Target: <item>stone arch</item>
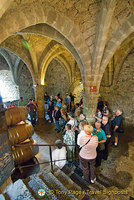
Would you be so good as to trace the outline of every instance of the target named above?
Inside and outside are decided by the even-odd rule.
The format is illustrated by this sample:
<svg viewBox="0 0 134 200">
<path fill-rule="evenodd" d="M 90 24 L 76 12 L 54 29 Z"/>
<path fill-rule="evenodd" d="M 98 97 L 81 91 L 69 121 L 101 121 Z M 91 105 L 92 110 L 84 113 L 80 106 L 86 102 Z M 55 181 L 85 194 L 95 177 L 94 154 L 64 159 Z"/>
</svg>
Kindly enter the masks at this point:
<svg viewBox="0 0 134 200">
<path fill-rule="evenodd" d="M 81 62 L 77 53 L 75 49 L 71 44 L 62 34 L 52 27 L 51 27 L 47 24 L 36 24 L 36 25 L 28 27 L 28 28 L 21 30 L 22 31 L 18 33 L 21 34 L 28 34 L 26 33 L 32 34 L 36 34 L 48 37 L 52 39 L 53 40 L 49 43 L 48 48 L 50 44 L 50 48 L 51 46 L 52 48 L 53 44 L 57 44 L 57 43 L 61 44 L 66 48 L 67 48 L 76 61 L 81 72 L 81 75 L 84 81 L 83 74 L 84 76 L 84 72 L 82 71 L 83 67 L 79 67 L 81 66 Z M 46 49 L 42 55 L 39 62 L 39 68 L 41 65 L 41 63 L 44 57 L 46 52 L 47 52 L 47 47 Z M 90 67 L 88 67 L 88 72 L 90 71 Z M 49 47 L 48 50 L 50 49 Z M 85 70 L 86 72 L 86 69 Z"/>
<path fill-rule="evenodd" d="M 18 71 L 20 70 L 18 70 L 19 68 L 19 67 L 21 60 L 19 57 L 17 57 L 14 65 L 14 76 L 17 84 Z"/>
<path fill-rule="evenodd" d="M 119 48 L 122 43 L 127 37 L 134 32 L 134 15 L 132 15 L 128 20 L 121 25 L 113 35 L 113 36 L 109 41 L 105 49 L 103 57 L 101 64 L 100 71 L 100 72 L 103 76 L 103 74 L 110 60 L 113 56 L 118 48 Z M 102 79 L 102 76 L 101 77 Z"/>
<path fill-rule="evenodd" d="M 102 87 L 109 87 L 116 83 L 118 80 L 118 79 L 122 66 L 124 62 L 124 61 L 128 55 L 132 50 L 134 47 L 134 38 L 133 40 L 134 33 L 132 33 L 131 36 L 130 36 L 124 41 L 119 49 L 115 52 L 115 56 L 112 57 L 107 66 L 104 72 L 103 77 L 100 84 L 101 84 Z M 118 60 L 117 61 L 116 54 L 117 56 L 120 52 L 120 56 L 118 56 Z M 115 57 L 116 59 L 116 64 L 115 61 Z"/>
<path fill-rule="evenodd" d="M 12 73 L 13 76 L 14 74 L 13 73 L 12 64 L 10 58 L 8 54 L 5 50 L 6 49 L 0 48 L 0 53 L 4 58 L 8 65 L 9 69 Z M 13 78 L 15 82 L 14 75 L 13 77 Z"/>
<path fill-rule="evenodd" d="M 21 50 L 17 48 L 17 47 L 13 49 L 7 46 L 5 47 L 4 48 L 4 49 L 9 51 L 9 52 L 13 53 L 17 56 L 25 63 L 29 70 L 33 81 L 33 84 L 35 84 L 36 76 L 35 76 L 33 71 L 29 62 L 27 62 L 27 60 L 25 58 L 25 54 L 23 55 L 22 51 L 19 51 Z M 12 70 L 13 72 L 13 69 Z"/>
<path fill-rule="evenodd" d="M 48 66 L 53 59 L 59 55 L 63 53 L 64 53 L 65 49 L 57 43 L 57 44 L 54 45 L 47 53 L 43 59 L 41 65 L 41 84 L 44 85 L 44 80 L 47 68 L 48 68 Z"/>
<path fill-rule="evenodd" d="M 124 53 L 124 58 L 123 56 L 122 62 L 121 62 L 116 70 L 114 80 L 114 82 L 116 81 L 117 83 L 117 78 L 118 78 L 123 65 L 126 59 L 134 48 L 134 41 L 132 42 L 131 43 L 129 47 L 126 51 L 122 52 Z M 116 83 L 112 83 L 114 84 Z"/>
<path fill-rule="evenodd" d="M 6 10 L 11 4 L 13 1 L 13 0 L 8 1 L 10 0 L 1 0 L 0 5 L 1 3 L 0 8 L 0 18 Z"/>
<path fill-rule="evenodd" d="M 15 74 L 16 80 L 17 83 L 20 76 L 21 72 L 21 71 L 25 63 L 24 62 L 20 60 L 19 64 L 16 66 L 14 76 Z M 30 71 L 30 70 L 29 69 L 29 71 Z M 32 78 L 33 80 L 33 77 Z M 34 82 L 33 81 L 33 83 L 34 83 Z"/>
<path fill-rule="evenodd" d="M 88 74 L 86 73 L 91 73 L 91 58 L 88 46 L 83 38 L 82 34 L 80 31 L 78 26 L 76 25 L 68 18 L 61 13 L 58 12 L 53 8 L 50 5 L 44 4 L 37 2 L 38 3 L 33 3 L 28 6 L 26 5 L 22 5 L 17 7 L 17 9 L 8 10 L 2 17 L 0 20 L 0 26 L 1 32 L 0 39 L 0 43 L 10 36 L 11 35 L 29 26 L 41 23 L 45 23 L 53 27 L 61 33 L 72 45 L 75 49 L 78 55 L 79 59 L 80 66 L 83 79 Z M 11 22 L 9 19 L 12 19 L 12 24 Z"/>
<path fill-rule="evenodd" d="M 70 92 L 74 90 L 74 88 L 81 84 L 81 80 L 77 80 L 73 82 L 70 86 L 69 90 Z"/>
</svg>

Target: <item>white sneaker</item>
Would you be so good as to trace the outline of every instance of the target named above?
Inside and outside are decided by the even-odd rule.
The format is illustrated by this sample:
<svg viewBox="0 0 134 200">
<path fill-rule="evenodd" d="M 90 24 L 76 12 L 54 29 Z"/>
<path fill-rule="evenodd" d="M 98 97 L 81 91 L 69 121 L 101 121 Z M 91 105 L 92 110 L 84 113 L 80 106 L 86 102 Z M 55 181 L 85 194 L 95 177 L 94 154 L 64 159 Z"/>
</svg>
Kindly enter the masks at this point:
<svg viewBox="0 0 134 200">
<path fill-rule="evenodd" d="M 91 183 L 95 183 L 96 179 L 96 177 L 92 180 L 91 178 Z"/>
<path fill-rule="evenodd" d="M 114 146 L 117 147 L 118 145 L 118 143 L 114 143 Z"/>
</svg>

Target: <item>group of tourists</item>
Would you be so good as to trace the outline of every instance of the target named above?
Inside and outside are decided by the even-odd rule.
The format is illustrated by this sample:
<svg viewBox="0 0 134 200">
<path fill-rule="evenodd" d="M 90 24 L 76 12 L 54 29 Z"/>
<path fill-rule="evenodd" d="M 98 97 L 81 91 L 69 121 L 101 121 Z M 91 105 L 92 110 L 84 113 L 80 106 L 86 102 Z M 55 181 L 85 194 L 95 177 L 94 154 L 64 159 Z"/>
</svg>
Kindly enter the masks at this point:
<svg viewBox="0 0 134 200">
<path fill-rule="evenodd" d="M 70 168 L 76 159 L 74 158 L 79 158 L 79 165 L 83 172 L 84 179 L 89 182 L 94 183 L 96 179 L 94 171 L 94 168 L 100 166 L 102 159 L 107 160 L 108 156 L 109 143 L 113 141 L 110 139 L 114 137 L 113 145 L 116 147 L 118 146 L 118 136 L 121 129 L 122 121 L 122 113 L 118 108 L 113 114 L 113 116 L 110 120 L 110 112 L 107 103 L 105 103 L 101 100 L 98 101 L 96 115 L 92 116 L 97 119 L 94 127 L 87 122 L 86 118 L 82 112 L 82 107 L 79 103 L 75 104 L 73 108 L 66 103 L 62 104 L 63 100 L 56 99 L 58 103 L 61 102 L 60 106 L 55 104 L 54 113 L 51 122 L 55 121 L 57 129 L 56 128 L 57 132 L 62 131 L 63 135 L 63 141 L 57 139 L 56 143 L 57 149 L 53 151 L 52 157 L 55 164 L 62 169 L 66 162 Z M 49 106 L 47 112 L 49 115 Z M 67 152 L 67 158 L 66 157 L 66 150 Z M 63 143 L 66 146 L 62 146 Z M 50 103 L 51 108 L 52 103 Z M 65 123 L 60 123 L 63 121 Z M 61 159 L 66 159 L 62 161 Z M 65 161 L 67 159 L 67 162 Z"/>
<path fill-rule="evenodd" d="M 55 96 L 50 96 L 45 92 L 44 99 L 45 103 L 44 107 L 45 111 L 45 116 L 49 123 L 55 123 L 57 133 L 61 132 L 63 135 L 63 141 L 59 140 L 55 142 L 57 149 L 54 150 L 52 154 L 52 159 L 55 165 L 62 169 L 65 164 L 72 168 L 72 164 L 77 162 L 83 172 L 84 179 L 89 182 L 94 183 L 96 179 L 94 171 L 94 168 L 100 166 L 102 159 L 107 160 L 108 156 L 109 143 L 112 143 L 111 138 L 115 138 L 113 143 L 114 147 L 118 147 L 118 136 L 122 129 L 122 112 L 118 109 L 114 112 L 112 118 L 110 116 L 110 112 L 107 103 L 102 101 L 100 98 L 98 101 L 96 115 L 93 116 L 96 120 L 94 127 L 86 121 L 86 117 L 83 113 L 83 99 L 82 97 L 79 103 L 74 103 L 76 95 L 66 93 L 65 100 L 58 94 L 54 97 Z M 26 106 L 23 97 L 21 97 L 18 106 L 24 106 L 28 109 L 32 125 L 35 126 L 37 119 L 37 111 L 38 107 L 34 100 L 30 99 Z M 15 107 L 15 105 L 12 101 L 10 107 Z M 76 162 L 76 157 L 78 159 Z"/>
</svg>

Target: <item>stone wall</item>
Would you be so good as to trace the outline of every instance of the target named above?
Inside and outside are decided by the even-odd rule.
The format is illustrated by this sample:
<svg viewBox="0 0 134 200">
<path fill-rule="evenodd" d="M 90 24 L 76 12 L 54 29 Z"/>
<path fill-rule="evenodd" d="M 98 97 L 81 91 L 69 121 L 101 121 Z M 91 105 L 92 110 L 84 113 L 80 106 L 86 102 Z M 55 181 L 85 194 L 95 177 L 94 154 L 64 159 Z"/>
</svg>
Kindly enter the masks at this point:
<svg viewBox="0 0 134 200">
<path fill-rule="evenodd" d="M 69 76 L 64 66 L 60 64 L 57 60 L 54 59 L 49 65 L 47 71 L 46 70 L 45 85 L 45 92 L 48 92 L 49 95 L 54 95 L 54 96 L 58 94 L 59 92 L 64 99 L 66 93 L 68 92 L 69 86 Z"/>
<path fill-rule="evenodd" d="M 24 99 L 27 104 L 29 98 L 35 99 L 34 91 L 33 86 L 33 82 L 31 74 L 27 66 L 24 64 L 22 68 L 22 65 L 19 65 L 19 74 L 16 75 L 19 77 L 16 77 L 18 81 L 17 82 L 17 86 L 16 83 L 14 81 L 12 72 L 8 70 L 11 70 L 6 61 L 2 55 L 0 55 L 0 87 L 2 87 L 2 81 L 4 84 L 5 89 L 4 93 L 4 99 L 3 99 L 7 106 L 9 106 L 10 102 L 10 101 L 14 101 L 16 105 L 18 105 L 18 101 L 21 95 Z M 15 65 L 17 58 L 18 57 L 14 54 L 10 52 L 8 52 L 9 56 L 8 59 L 14 74 L 15 72 Z M 5 90 L 6 91 L 8 92 L 5 93 Z"/>
<path fill-rule="evenodd" d="M 22 96 L 24 99 L 26 103 L 28 103 L 28 99 L 30 98 L 35 99 L 35 96 L 33 86 L 33 82 L 31 74 L 27 66 L 24 64 L 21 70 L 19 79 L 18 80 L 19 89 L 20 97 Z"/>
<path fill-rule="evenodd" d="M 3 102 L 18 100 L 19 98 L 19 89 L 17 85 L 15 83 L 13 79 L 13 77 L 11 71 L 7 70 L 0 70 L 0 89 L 3 100 Z"/>
<path fill-rule="evenodd" d="M 101 86 L 100 89 L 100 95 L 102 96 L 103 100 L 108 102 L 111 110 L 116 110 L 114 109 L 120 108 L 123 112 L 124 120 L 125 118 L 124 122 L 131 124 L 134 124 L 134 111 L 133 107 L 134 97 L 134 86 L 133 88 L 134 82 L 134 52 L 132 51 L 127 57 L 124 62 L 119 73 L 118 78 L 111 87 L 105 87 Z"/>
</svg>

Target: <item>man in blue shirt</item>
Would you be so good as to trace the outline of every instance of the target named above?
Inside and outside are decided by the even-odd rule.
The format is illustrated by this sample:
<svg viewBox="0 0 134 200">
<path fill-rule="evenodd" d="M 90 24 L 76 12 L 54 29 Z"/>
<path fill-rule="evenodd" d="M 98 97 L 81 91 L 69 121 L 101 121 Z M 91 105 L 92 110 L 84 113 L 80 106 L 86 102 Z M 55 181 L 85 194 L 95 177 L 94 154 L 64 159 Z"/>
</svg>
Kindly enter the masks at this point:
<svg viewBox="0 0 134 200">
<path fill-rule="evenodd" d="M 118 108 L 115 112 L 115 114 L 114 119 L 110 122 L 112 123 L 112 127 L 114 135 L 115 141 L 114 146 L 117 147 L 118 146 L 118 142 L 119 128 L 121 127 L 122 123 L 122 118 L 123 120 L 122 115 L 122 113 Z"/>
</svg>

